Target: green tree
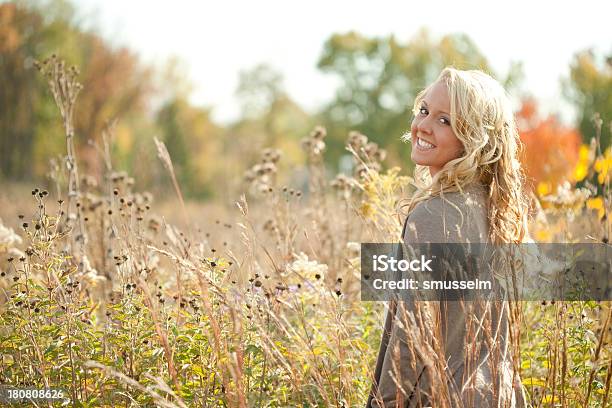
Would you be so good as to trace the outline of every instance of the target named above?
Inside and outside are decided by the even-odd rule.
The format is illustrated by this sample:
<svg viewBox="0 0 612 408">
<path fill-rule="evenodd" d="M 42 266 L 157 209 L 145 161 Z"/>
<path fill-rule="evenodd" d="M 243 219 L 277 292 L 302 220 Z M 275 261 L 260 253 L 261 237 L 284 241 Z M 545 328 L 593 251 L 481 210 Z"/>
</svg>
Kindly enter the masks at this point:
<svg viewBox="0 0 612 408">
<path fill-rule="evenodd" d="M 242 70 L 239 74 L 239 83 L 235 93 L 240 102 L 243 118 L 248 118 L 255 119 L 267 114 L 276 100 L 285 95 L 282 74 L 266 64 L 260 64 L 250 69 Z"/>
<path fill-rule="evenodd" d="M 221 140 L 221 128 L 214 124 L 210 117 L 210 110 L 192 106 L 185 97 L 178 96 L 166 102 L 156 115 L 156 121 L 173 162 L 175 171 L 182 188 L 187 195 L 194 198 L 208 198 L 212 196 L 212 191 L 223 190 L 223 185 L 214 183 L 221 174 L 220 167 L 225 159 L 220 156 Z"/>
<path fill-rule="evenodd" d="M 43 2 L 23 2 L 0 4 L 0 114 L 0 172 L 5 177 L 15 179 L 26 179 L 44 174 L 47 169 L 47 158 L 65 152 L 65 143 L 59 115 L 42 77 L 34 69 L 33 62 L 55 54 L 81 70 L 79 80 L 85 89 L 80 93 L 75 110 L 75 131 L 77 150 L 87 172 L 97 174 L 101 171 L 100 156 L 87 142 L 91 139 L 98 142 L 106 121 L 117 118 L 127 122 L 138 116 L 144 116 L 147 108 L 145 101 L 150 89 L 149 69 L 141 64 L 135 55 L 126 48 L 113 48 L 95 33 L 80 28 L 73 6 L 64 0 L 55 0 Z"/>
<path fill-rule="evenodd" d="M 67 23 L 72 15 L 69 9 L 63 12 L 50 13 L 45 19 L 39 12 L 11 3 L 0 4 L 0 176 L 7 178 L 26 179 L 32 176 L 39 164 L 39 157 L 35 157 L 37 141 L 45 146 L 50 153 L 62 151 L 61 127 L 57 123 L 53 102 L 45 93 L 44 80 L 38 76 L 33 66 L 34 58 L 39 56 L 39 50 L 54 50 L 57 44 L 66 40 L 70 33 Z"/>
<path fill-rule="evenodd" d="M 246 126 L 251 128 L 255 127 L 260 129 L 261 135 L 261 145 L 280 147 L 288 140 L 298 141 L 309 130 L 310 122 L 308 116 L 298 104 L 289 97 L 284 88 L 282 74 L 266 64 L 260 64 L 250 69 L 244 70 L 240 73 L 239 83 L 235 93 L 241 106 L 242 118 L 235 124 L 234 129 Z"/>
<path fill-rule="evenodd" d="M 300 146 L 300 140 L 311 131 L 314 124 L 312 117 L 288 96 L 284 88 L 282 74 L 266 64 L 260 64 L 252 68 L 241 72 L 238 86 L 236 90 L 236 95 L 242 108 L 242 117 L 227 129 L 225 137 L 224 152 L 227 157 L 240 157 L 239 165 L 226 166 L 226 173 L 234 179 L 241 180 L 245 170 L 259 160 L 262 148 L 273 147 L 282 150 L 283 156 L 279 164 L 279 168 L 295 169 L 295 166 L 303 165 L 305 157 Z M 278 180 L 282 183 L 291 182 L 288 180 Z M 234 185 L 236 189 L 243 188 L 239 185 Z M 281 178 L 286 172 L 280 171 Z"/>
<path fill-rule="evenodd" d="M 604 121 L 602 129 L 602 148 L 606 148 L 612 144 L 611 128 L 607 125 L 612 121 L 612 53 L 606 57 L 598 56 L 591 50 L 587 50 L 576 53 L 570 66 L 570 76 L 562 82 L 565 96 L 574 103 L 578 111 L 578 126 L 583 138 L 584 142 L 588 144 L 591 138 L 595 135 L 593 120 L 594 113 L 599 113 Z"/>
</svg>

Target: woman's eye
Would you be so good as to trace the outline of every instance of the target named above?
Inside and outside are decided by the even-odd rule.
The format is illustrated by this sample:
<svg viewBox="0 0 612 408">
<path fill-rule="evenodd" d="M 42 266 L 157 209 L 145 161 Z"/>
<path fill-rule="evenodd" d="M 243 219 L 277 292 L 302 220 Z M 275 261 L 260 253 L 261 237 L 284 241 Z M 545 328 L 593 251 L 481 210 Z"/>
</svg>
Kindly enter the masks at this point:
<svg viewBox="0 0 612 408">
<path fill-rule="evenodd" d="M 421 106 L 419 109 L 419 114 L 422 115 L 428 115 L 429 112 L 428 111 L 426 107 Z M 440 121 L 441 123 L 445 125 L 450 125 L 450 121 L 448 118 L 442 117 L 441 116 Z"/>
</svg>

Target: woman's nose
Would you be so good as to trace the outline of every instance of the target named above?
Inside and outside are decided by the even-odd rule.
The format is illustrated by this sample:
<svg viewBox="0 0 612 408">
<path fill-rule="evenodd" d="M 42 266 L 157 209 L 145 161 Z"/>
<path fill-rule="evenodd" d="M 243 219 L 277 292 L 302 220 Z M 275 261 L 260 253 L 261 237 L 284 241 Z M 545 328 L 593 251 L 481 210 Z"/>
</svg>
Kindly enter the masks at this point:
<svg viewBox="0 0 612 408">
<path fill-rule="evenodd" d="M 431 124 L 428 117 L 426 117 L 421 119 L 421 120 L 417 122 L 417 131 L 427 134 L 431 134 L 432 129 Z"/>
</svg>

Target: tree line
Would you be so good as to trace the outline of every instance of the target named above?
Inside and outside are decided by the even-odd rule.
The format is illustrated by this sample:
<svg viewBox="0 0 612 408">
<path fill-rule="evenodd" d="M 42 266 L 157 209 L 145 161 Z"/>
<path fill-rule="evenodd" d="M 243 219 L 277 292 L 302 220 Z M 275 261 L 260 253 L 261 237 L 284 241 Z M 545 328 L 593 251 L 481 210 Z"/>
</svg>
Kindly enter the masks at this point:
<svg viewBox="0 0 612 408">
<path fill-rule="evenodd" d="M 475 43 L 466 34 L 449 34 L 437 39 L 424 28 L 406 42 L 393 36 L 368 37 L 356 32 L 338 33 L 330 36 L 323 45 L 317 68 L 340 79 L 334 98 L 315 112 L 307 112 L 284 91 L 282 74 L 264 63 L 242 72 L 236 92 L 242 107 L 242 116 L 230 125 L 223 126 L 211 120 L 210 109 L 190 103 L 191 82 L 177 60 L 169 60 L 162 68 L 144 64 L 133 50 L 111 44 L 94 31 L 83 29 L 74 6 L 63 0 L 45 2 L 13 2 L 0 5 L 0 180 L 25 181 L 42 177 L 49 171 L 49 159 L 60 160 L 65 148 L 59 115 L 46 89 L 45 79 L 36 73 L 34 62 L 55 53 L 80 69 L 79 81 L 85 86 L 78 98 L 75 114 L 76 147 L 86 173 L 98 178 L 104 165 L 100 150 L 102 137 L 112 124 L 114 166 L 137 175 L 142 188 L 163 185 L 165 178 L 161 167 L 152 165 L 155 159 L 154 135 L 166 143 L 182 186 L 188 195 L 195 198 L 226 198 L 238 188 L 243 172 L 258 159 L 259 153 L 264 147 L 278 147 L 285 153 L 280 167 L 294 168 L 303 164 L 305 158 L 298 141 L 318 124 L 327 128 L 327 165 L 337 170 L 349 131 L 357 130 L 388 150 L 387 165 L 400 165 L 408 171 L 410 147 L 400 142 L 400 136 L 408 130 L 412 119 L 412 102 L 417 92 L 434 79 L 444 66 L 451 65 L 463 69 L 481 69 L 496 77 L 511 91 L 519 91 L 523 75 L 520 62 L 512 63 L 504 75 L 494 71 Z M 559 145 L 577 160 L 580 142 L 588 144 L 594 134 L 592 120 L 595 111 L 607 122 L 612 116 L 612 54 L 605 57 L 584 49 L 576 53 L 562 85 L 565 98 L 573 103 L 579 114 L 575 129 L 563 129 L 552 117 L 535 120 L 533 99 L 526 98 L 517 115 L 529 119 L 525 133 L 528 146 L 534 146 L 527 153 L 534 178 L 558 177 L 562 170 L 546 173 L 538 144 Z M 610 127 L 602 126 L 602 148 L 610 146 Z M 554 148 L 548 148 L 548 161 L 560 160 Z M 557 162 L 547 168 L 561 168 Z"/>
</svg>

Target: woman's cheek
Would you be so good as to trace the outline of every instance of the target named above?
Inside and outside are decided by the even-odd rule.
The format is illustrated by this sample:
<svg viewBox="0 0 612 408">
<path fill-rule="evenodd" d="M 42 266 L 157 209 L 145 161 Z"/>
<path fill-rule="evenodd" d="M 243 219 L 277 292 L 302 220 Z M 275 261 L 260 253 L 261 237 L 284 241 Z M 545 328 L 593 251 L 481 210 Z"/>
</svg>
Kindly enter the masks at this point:
<svg viewBox="0 0 612 408">
<path fill-rule="evenodd" d="M 416 118 L 412 121 L 411 126 L 411 135 L 412 137 L 416 136 L 417 120 Z"/>
</svg>

